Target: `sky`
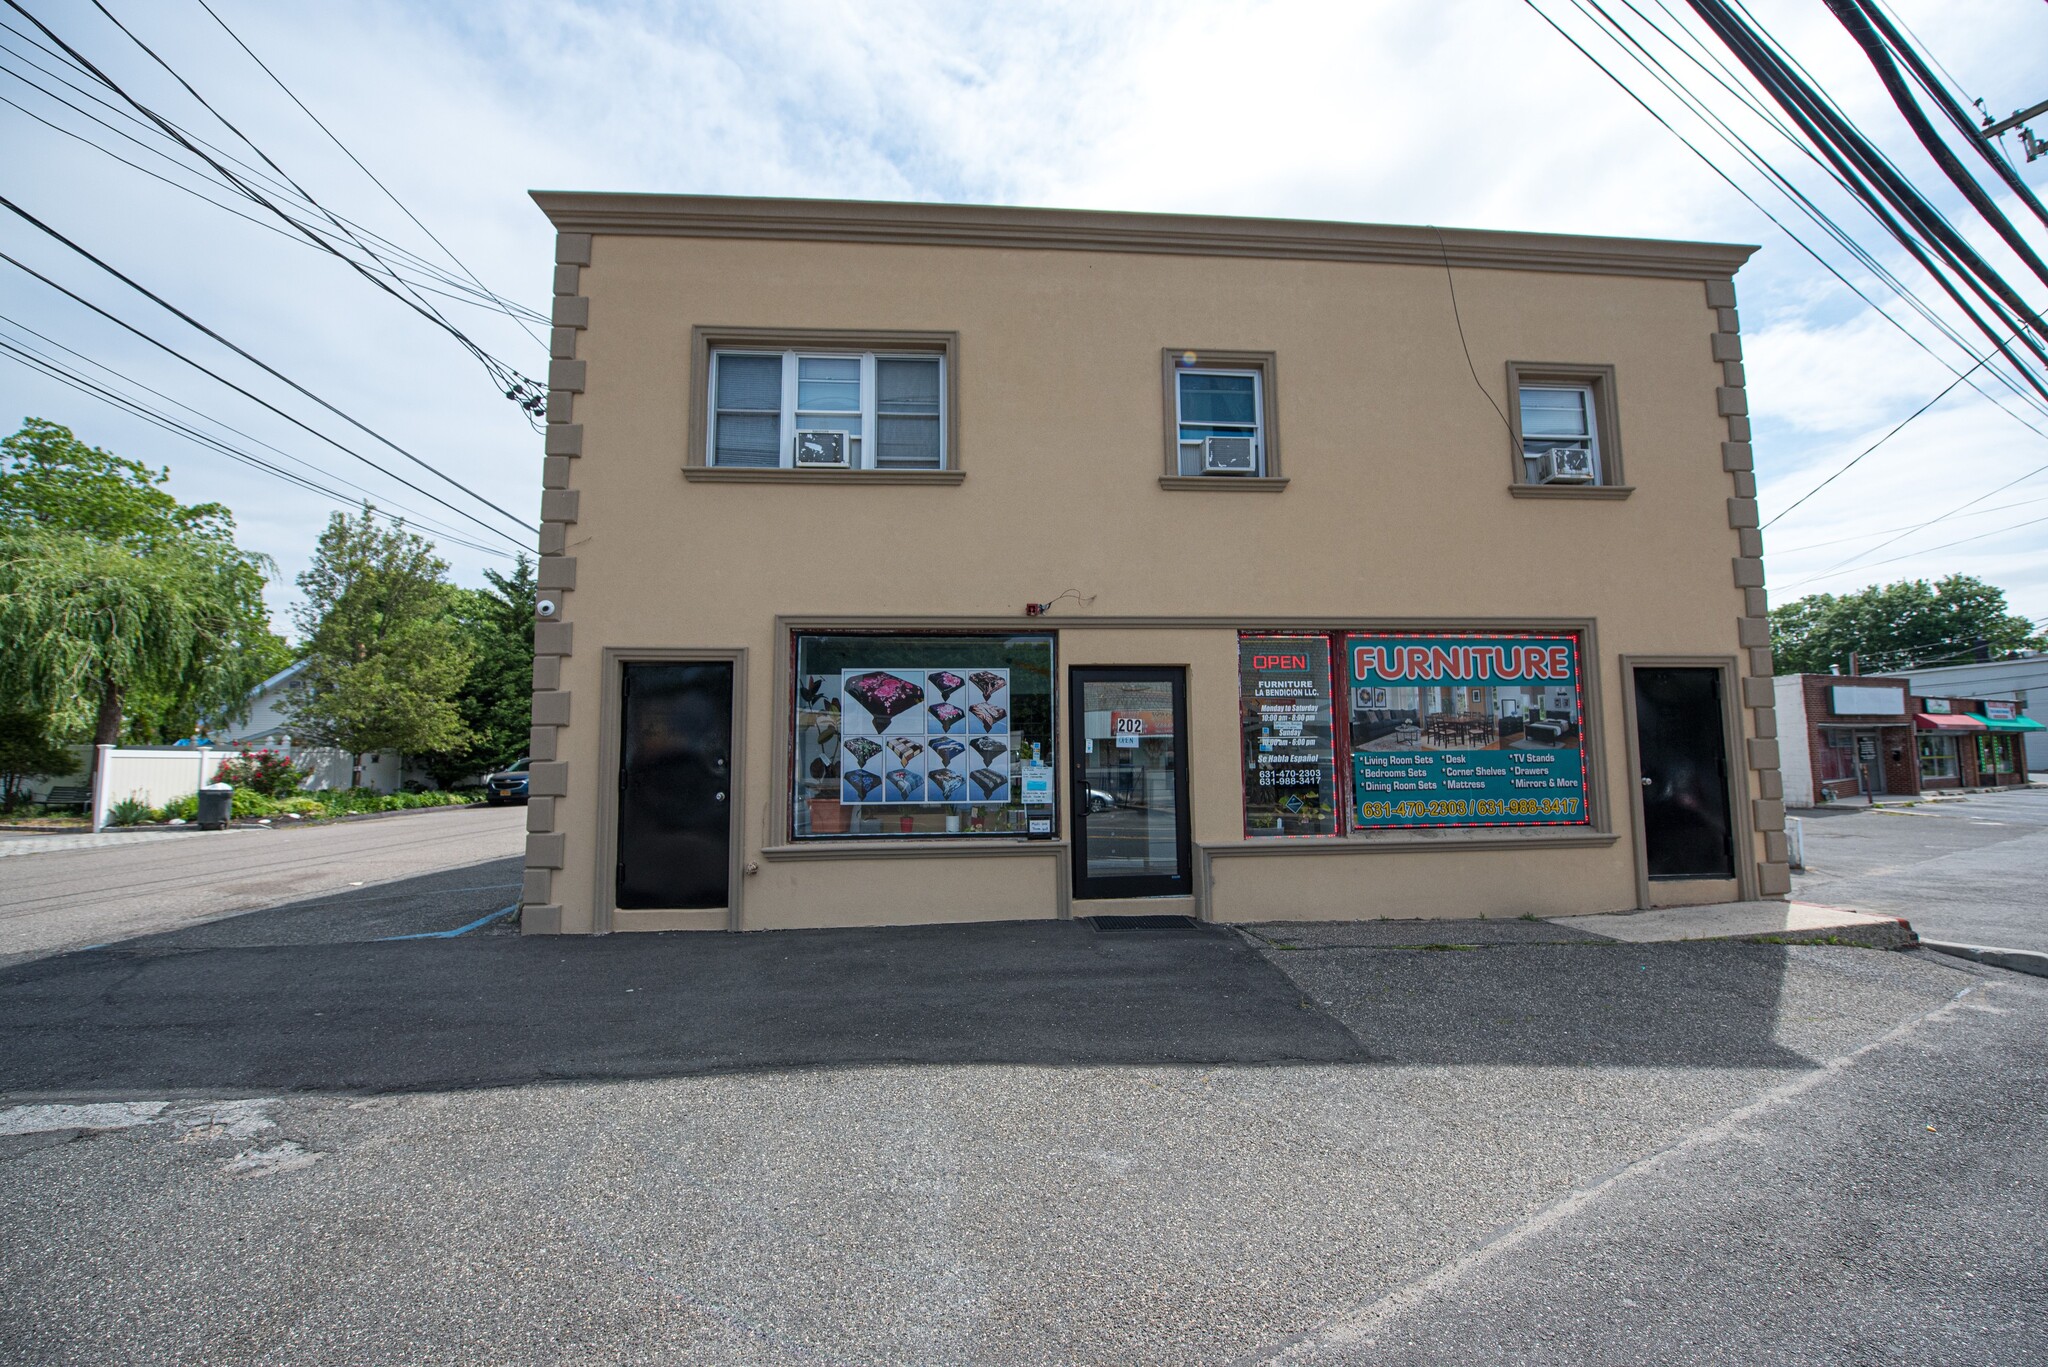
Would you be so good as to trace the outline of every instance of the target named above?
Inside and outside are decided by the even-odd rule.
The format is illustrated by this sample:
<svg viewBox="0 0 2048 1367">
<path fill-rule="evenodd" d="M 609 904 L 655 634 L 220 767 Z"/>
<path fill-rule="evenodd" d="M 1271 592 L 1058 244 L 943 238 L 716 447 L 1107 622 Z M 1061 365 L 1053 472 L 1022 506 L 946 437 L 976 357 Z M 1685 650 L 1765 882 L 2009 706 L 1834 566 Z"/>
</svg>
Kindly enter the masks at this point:
<svg viewBox="0 0 2048 1367">
<path fill-rule="evenodd" d="M 219 17 L 491 290 L 535 310 L 549 305 L 551 230 L 525 193 L 540 188 L 969 202 L 1430 224 L 1760 243 L 1738 280 L 1763 516 L 1771 520 L 1949 386 L 1971 362 L 1838 251 L 1828 253 L 1851 282 L 1910 324 L 1931 355 L 1829 273 L 1519 0 L 952 3 L 753 0 L 743 3 L 270 4 L 209 0 Z M 209 205 L 34 120 L 28 110 L 188 185 L 159 136 L 30 69 L 53 60 L 0 29 L 0 193 L 370 429 L 528 522 L 536 520 L 541 442 L 457 340 L 327 254 Z M 1772 601 L 1963 571 L 2004 587 L 2016 611 L 2048 623 L 2048 412 L 2026 409 L 1980 370 L 1971 377 L 2010 411 L 1963 384 L 1765 532 Z M 262 442 L 372 491 L 380 506 L 421 513 L 460 584 L 507 565 L 510 544 L 0 262 L 0 339 L 60 356 L 66 347 L 239 430 L 238 445 Z M 268 157 L 336 214 L 445 265 L 435 246 L 194 0 L 101 1 Z M 32 415 L 64 423 L 90 442 L 171 470 L 173 493 L 233 508 L 243 544 L 276 560 L 270 599 L 281 630 L 332 500 L 263 475 L 6 360 L 0 360 L 0 425 Z M 186 326 L 12 215 L 0 211 L 0 249 L 505 534 L 517 528 Z M 1821 0 L 1755 0 L 1750 11 L 2039 308 L 2048 293 L 1960 204 Z M 2048 6 L 2023 0 L 1886 0 L 1960 86 L 2000 115 L 2048 97 Z M 256 158 L 89 0 L 22 0 L 24 7 L 139 100 L 208 142 Z M 1566 0 L 1539 3 L 1810 243 L 1821 234 L 1666 97 Z M 1937 290 L 1792 146 L 1716 91 L 1717 106 L 1925 299 Z M 501 312 L 434 299 L 478 346 L 529 375 L 545 375 L 544 328 L 525 332 Z M 24 74 L 140 140 L 125 141 L 25 84 Z M 2014 158 L 2024 179 L 2048 196 L 2048 162 Z M 2006 194 L 2007 211 L 2046 249 L 2048 233 Z M 1712 89 L 1668 47 L 1657 49 L 1695 88 Z M 1635 7 L 1673 29 L 1659 0 Z M 45 41 L 11 9 L 0 20 Z"/>
</svg>

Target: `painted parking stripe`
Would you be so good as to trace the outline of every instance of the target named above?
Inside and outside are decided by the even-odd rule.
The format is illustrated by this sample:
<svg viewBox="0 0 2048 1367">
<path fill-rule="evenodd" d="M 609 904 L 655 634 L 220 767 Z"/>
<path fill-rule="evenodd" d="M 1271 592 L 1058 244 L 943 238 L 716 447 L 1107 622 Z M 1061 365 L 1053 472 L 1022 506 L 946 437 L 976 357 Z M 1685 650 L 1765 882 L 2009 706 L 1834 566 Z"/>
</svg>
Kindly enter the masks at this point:
<svg viewBox="0 0 2048 1367">
<path fill-rule="evenodd" d="M 484 916 L 466 925 L 447 931 L 426 932 L 380 938 L 377 942 L 456 938 L 495 922 L 518 910 L 518 904 L 513 904 Z"/>
</svg>

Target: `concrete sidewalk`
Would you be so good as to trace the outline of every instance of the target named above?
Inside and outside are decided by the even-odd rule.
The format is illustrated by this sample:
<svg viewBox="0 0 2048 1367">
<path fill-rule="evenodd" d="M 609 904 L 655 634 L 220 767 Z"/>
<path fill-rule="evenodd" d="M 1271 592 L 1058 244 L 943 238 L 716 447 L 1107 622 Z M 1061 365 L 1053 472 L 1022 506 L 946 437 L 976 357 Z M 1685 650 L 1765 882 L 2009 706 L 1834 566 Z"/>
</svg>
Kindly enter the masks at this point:
<svg viewBox="0 0 2048 1367">
<path fill-rule="evenodd" d="M 1753 901 L 1694 907 L 1665 908 L 1642 911 L 1549 919 L 1547 924 L 1627 943 L 1645 943 L 1758 938 L 1841 941 L 1883 948 L 1902 948 L 1915 942 L 1915 934 L 1906 919 L 1799 901 Z"/>
</svg>

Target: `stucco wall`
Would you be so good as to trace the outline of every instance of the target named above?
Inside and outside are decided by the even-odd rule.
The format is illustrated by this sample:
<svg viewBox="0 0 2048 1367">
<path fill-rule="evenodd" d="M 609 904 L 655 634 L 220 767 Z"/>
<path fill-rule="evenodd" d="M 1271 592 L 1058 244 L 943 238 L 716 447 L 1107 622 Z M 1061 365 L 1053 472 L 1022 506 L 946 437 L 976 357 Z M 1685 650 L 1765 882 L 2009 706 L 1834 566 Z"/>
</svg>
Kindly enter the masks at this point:
<svg viewBox="0 0 2048 1367">
<path fill-rule="evenodd" d="M 598 869 L 600 651 L 605 647 L 733 647 L 748 651 L 743 822 L 745 926 L 1055 913 L 1051 859 L 1023 856 L 1009 896 L 966 891 L 978 859 L 777 862 L 761 853 L 789 839 L 769 767 L 789 703 L 775 695 L 782 618 L 1002 619 L 1029 626 L 1023 606 L 1076 588 L 1044 626 L 1147 619 L 1149 625 L 1061 633 L 1059 663 L 1189 664 L 1195 840 L 1239 841 L 1234 629 L 1291 620 L 1570 618 L 1597 622 L 1599 655 L 1582 666 L 1599 692 L 1613 843 L 1604 848 L 1216 861 L 1213 915 L 1469 915 L 1490 909 L 1612 910 L 1635 902 L 1634 812 L 1621 705 L 1621 655 L 1709 657 L 1737 662 L 1745 752 L 1729 757 L 1744 796 L 1764 799 L 1739 861 L 1782 864 L 1767 653 L 1751 629 L 1762 600 L 1730 560 L 1756 552 L 1746 461 L 1727 458 L 1731 407 L 1732 296 L 1696 280 L 1460 268 L 1456 293 L 1483 396 L 1466 366 L 1441 266 L 950 247 L 600 235 L 567 247 L 578 328 L 556 350 L 573 353 L 575 393 L 558 395 L 555 433 L 577 426 L 573 459 L 551 463 L 551 531 L 559 621 L 543 624 L 536 708 L 562 791 L 535 811 L 534 928 L 591 929 Z M 691 328 L 696 326 L 945 330 L 959 333 L 957 486 L 686 483 Z M 1288 488 L 1272 495 L 1162 489 L 1162 347 L 1274 351 Z M 1629 494 L 1624 500 L 1536 500 L 1511 498 L 1504 373 L 1508 360 L 1614 365 Z"/>
</svg>

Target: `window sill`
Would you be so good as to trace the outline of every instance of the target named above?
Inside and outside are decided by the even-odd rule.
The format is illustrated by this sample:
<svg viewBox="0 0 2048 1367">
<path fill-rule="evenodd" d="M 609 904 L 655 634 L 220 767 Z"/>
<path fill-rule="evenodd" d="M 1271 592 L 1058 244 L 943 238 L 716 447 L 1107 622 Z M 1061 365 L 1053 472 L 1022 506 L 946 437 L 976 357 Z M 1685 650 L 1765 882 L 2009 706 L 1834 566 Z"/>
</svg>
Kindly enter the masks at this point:
<svg viewBox="0 0 2048 1367">
<path fill-rule="evenodd" d="M 1612 846 L 1620 837 L 1613 831 L 1571 829 L 1554 831 L 1527 828 L 1517 831 L 1496 828 L 1443 832 L 1431 835 L 1390 831 L 1383 834 L 1282 838 L 1257 838 L 1202 846 L 1209 858 L 1248 855 L 1327 855 L 1461 851 L 1520 850 L 1535 848 L 1596 848 Z"/>
<path fill-rule="evenodd" d="M 1634 486 L 1618 485 L 1575 485 L 1513 484 L 1507 489 L 1512 497 L 1530 499 L 1584 499 L 1616 501 L 1628 498 L 1634 491 Z"/>
<path fill-rule="evenodd" d="M 1066 841 L 1041 837 L 969 836 L 950 839 L 907 839 L 883 836 L 810 839 L 797 843 L 762 847 L 761 858 L 771 862 L 822 859 L 875 858 L 932 858 L 1010 856 L 1065 852 Z"/>
<path fill-rule="evenodd" d="M 964 481 L 964 471 L 957 469 L 935 470 L 822 470 L 804 469 L 684 466 L 681 473 L 687 482 L 727 483 L 880 484 L 915 485 L 958 485 Z"/>
<path fill-rule="evenodd" d="M 1161 488 L 1174 491 L 1248 492 L 1277 493 L 1283 491 L 1289 483 L 1288 478 L 1276 476 L 1250 476 L 1215 475 L 1211 476 L 1161 476 L 1159 482 Z"/>
</svg>

